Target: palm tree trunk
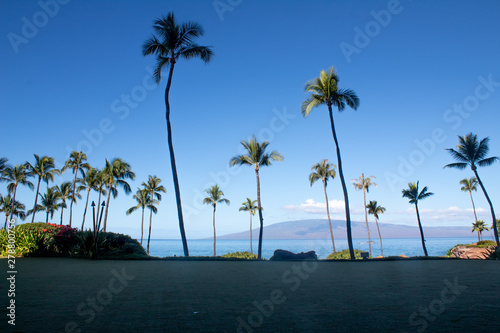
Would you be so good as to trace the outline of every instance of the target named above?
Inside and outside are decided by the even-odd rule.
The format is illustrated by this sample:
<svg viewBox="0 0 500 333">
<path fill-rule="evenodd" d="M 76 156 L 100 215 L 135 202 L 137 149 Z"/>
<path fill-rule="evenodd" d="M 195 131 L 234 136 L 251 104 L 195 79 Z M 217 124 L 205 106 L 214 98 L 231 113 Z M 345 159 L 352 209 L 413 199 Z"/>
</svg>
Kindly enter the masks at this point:
<svg viewBox="0 0 500 333">
<path fill-rule="evenodd" d="M 50 211 L 47 211 L 46 216 L 46 224 L 48 224 L 49 212 Z"/>
<path fill-rule="evenodd" d="M 14 207 L 15 200 L 17 189 L 17 183 L 14 187 L 13 195 L 11 203 L 10 212 L 10 216 L 9 220 L 12 220 L 14 211 L 13 207 Z"/>
<path fill-rule="evenodd" d="M 475 220 L 476 222 L 478 221 L 476 213 L 475 205 L 473 199 L 471 190 L 470 192 L 469 190 L 470 194 L 471 200 L 473 208 L 473 211 L 475 216 Z"/>
<path fill-rule="evenodd" d="M 326 182 L 327 181 L 323 180 L 324 189 L 326 204 L 327 215 L 328 219 L 331 236 L 332 244 L 333 248 L 333 252 L 336 252 L 334 240 L 334 238 L 332 226 L 329 211 L 329 206 L 327 194 L 326 187 Z"/>
<path fill-rule="evenodd" d="M 260 182 L 258 168 L 255 169 L 256 172 L 257 188 L 257 197 L 259 214 L 260 224 L 259 236 L 258 249 L 258 259 L 260 260 L 262 257 L 262 247 L 263 227 L 263 219 L 261 202 L 260 193 Z"/>
<path fill-rule="evenodd" d="M 424 235 L 423 230 L 420 219 L 417 203 L 415 203 L 416 212 L 417 216 L 418 223 L 421 237 L 422 245 L 425 256 L 427 257 L 428 255 L 425 243 Z"/>
<path fill-rule="evenodd" d="M 60 225 L 64 224 L 63 223 L 63 211 L 64 209 L 61 205 L 61 210 Z"/>
<path fill-rule="evenodd" d="M 97 215 L 95 217 L 95 223 L 94 230 L 95 228 L 96 232 L 100 231 L 96 229 L 98 229 L 98 222 L 99 214 L 101 207 L 101 202 L 100 204 L 101 196 L 101 192 L 102 188 L 100 188 L 99 191 L 97 207 Z"/>
<path fill-rule="evenodd" d="M 108 185 L 108 191 L 106 207 L 105 212 L 104 222 L 103 231 L 106 232 L 107 222 L 108 213 L 110 201 L 110 198 L 112 186 L 112 182 L 111 181 Z"/>
<path fill-rule="evenodd" d="M 478 242 L 481 241 L 480 236 L 480 232 L 478 229 L 477 233 L 478 237 Z"/>
<path fill-rule="evenodd" d="M 175 60 L 171 57 L 171 62 L 168 80 L 165 92 L 166 117 L 167 131 L 167 135 L 169 150 L 175 192 L 176 198 L 177 207 L 180 231 L 183 245 L 184 255 L 189 258 L 189 253 L 187 241 L 185 233 L 180 192 L 176 167 L 173 145 L 170 118 L 169 89 L 170 90 L 173 72 L 175 64 Z"/>
<path fill-rule="evenodd" d="M 76 185 L 76 181 L 77 177 L 78 169 L 75 170 L 75 175 L 73 183 L 73 191 L 70 206 L 70 214 L 69 225 L 71 228 L 72 224 L 72 208 L 75 197 Z"/>
<path fill-rule="evenodd" d="M 367 229 L 368 236 L 369 250 L 369 256 L 372 257 L 371 244 L 371 240 L 369 227 L 367 219 L 367 215 L 366 200 L 366 192 L 364 187 L 363 186 L 364 202 L 365 220 L 366 225 Z M 362 175 L 362 176 L 364 180 L 364 175 Z"/>
<path fill-rule="evenodd" d="M 378 231 L 380 241 L 381 253 L 382 258 L 383 256 L 383 248 L 381 235 L 377 219 L 375 216 L 375 220 Z"/>
<path fill-rule="evenodd" d="M 252 255 L 253 253 L 253 247 L 252 230 L 252 211 L 250 208 L 250 248 Z"/>
<path fill-rule="evenodd" d="M 215 218 L 216 206 L 214 203 L 213 219 L 214 236 L 214 258 L 216 255 L 216 231 Z"/>
<path fill-rule="evenodd" d="M 348 196 L 347 189 L 344 178 L 342 166 L 340 150 L 337 138 L 335 129 L 334 124 L 332 109 L 331 105 L 328 105 L 329 114 L 333 138 L 336 146 L 336 151 L 338 163 L 339 170 L 339 174 L 343 191 L 344 198 L 345 204 L 346 224 L 348 245 L 350 254 L 351 260 L 355 260 L 352 238 L 351 221 L 350 216 Z"/>
<path fill-rule="evenodd" d="M 495 214 L 493 206 L 489 197 L 479 176 L 475 167 L 475 165 L 472 170 L 474 170 L 473 171 L 488 202 L 490 206 L 491 216 L 492 214 L 494 232 L 495 240 L 497 247 L 500 246 L 497 226 Z"/>
<path fill-rule="evenodd" d="M 31 223 L 35 222 L 34 221 L 35 216 L 36 212 L 36 208 L 39 191 L 39 187 L 41 182 L 41 176 L 39 176 L 37 187 L 36 195 L 35 200 L 34 206 L 33 209 L 33 214 Z"/>
<path fill-rule="evenodd" d="M 6 217 L 4 225 L 4 229 L 8 229 L 6 228 L 7 226 L 8 218 L 8 214 L 6 214 Z"/>
<path fill-rule="evenodd" d="M 89 198 L 90 189 L 89 187 L 87 195 L 85 208 L 83 216 L 82 229 L 81 227 L 82 232 L 84 230 L 84 226 L 86 215 L 87 210 L 88 206 L 88 202 Z"/>
<path fill-rule="evenodd" d="M 142 207 L 142 215 L 141 230 L 141 245 L 142 247 L 143 239 L 143 229 L 144 219 L 144 215 L 145 207 Z"/>
<path fill-rule="evenodd" d="M 154 210 L 150 209 L 150 217 L 149 232 L 148 236 L 147 251 L 148 256 L 149 254 L 150 244 L 150 240 L 152 224 L 152 215 L 153 211 Z"/>
</svg>

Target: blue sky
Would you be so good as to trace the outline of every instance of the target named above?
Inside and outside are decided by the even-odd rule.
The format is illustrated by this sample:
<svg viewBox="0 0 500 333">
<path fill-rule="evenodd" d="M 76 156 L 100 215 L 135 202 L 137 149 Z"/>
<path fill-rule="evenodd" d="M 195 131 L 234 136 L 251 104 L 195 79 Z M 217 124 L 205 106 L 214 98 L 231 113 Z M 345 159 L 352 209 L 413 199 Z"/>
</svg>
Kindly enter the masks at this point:
<svg viewBox="0 0 500 333">
<path fill-rule="evenodd" d="M 154 57 L 142 57 L 141 45 L 152 33 L 152 20 L 173 10 L 179 22 L 196 21 L 206 29 L 199 43 L 212 46 L 216 57 L 207 65 L 199 60 L 180 61 L 174 71 L 171 99 L 173 136 L 188 238 L 211 237 L 211 207 L 201 205 L 203 190 L 217 182 L 232 205 L 217 208 L 218 235 L 247 229 L 248 215 L 237 211 L 246 197 L 256 198 L 255 174 L 251 168 L 229 168 L 229 159 L 241 152 L 239 142 L 256 134 L 259 139 L 271 141 L 269 148 L 281 152 L 285 161 L 261 170 L 261 186 L 266 225 L 283 221 L 326 217 L 321 184 L 309 185 L 310 166 L 325 158 L 336 164 L 335 150 L 325 106 L 314 110 L 306 120 L 300 114 L 300 103 L 305 99 L 304 84 L 332 65 L 337 68 L 341 87 L 353 89 L 361 99 L 360 109 L 334 113 L 346 180 L 374 174 L 380 188 L 373 188 L 367 196 L 387 209 L 380 222 L 416 225 L 414 210 L 400 194 L 409 181 L 418 181 L 436 195 L 420 203 L 423 226 L 470 225 L 473 220 L 469 195 L 460 191 L 459 179 L 472 176 L 472 172 L 441 168 L 452 161 L 444 149 L 456 146 L 456 136 L 472 132 L 491 137 L 490 156 L 500 156 L 499 107 L 500 103 L 499 24 L 497 14 L 500 10 L 498 1 L 307 1 L 113 1 L 0 1 L 0 74 L 0 98 L 2 143 L 0 154 L 14 164 L 33 160 L 33 153 L 53 156 L 61 166 L 72 150 L 84 150 L 93 166 L 103 168 L 105 158 L 120 157 L 130 163 L 137 176 L 131 185 L 134 190 L 151 174 L 160 177 L 168 190 L 153 221 L 153 238 L 180 238 L 166 137 L 164 96 L 165 80 L 157 87 L 151 79 Z M 109 229 L 138 236 L 141 213 L 125 216 L 125 212 L 135 201 L 121 191 L 110 207 Z M 497 210 L 499 210 L 498 164 L 478 170 Z M 343 198 L 339 178 L 330 182 L 328 189 L 334 219 L 343 219 Z M 348 184 L 353 220 L 363 220 L 363 195 Z M 480 191 L 474 194 L 479 217 L 491 223 L 485 198 Z M 19 188 L 18 198 L 31 209 L 35 194 L 27 188 Z M 84 206 L 82 201 L 74 208 L 75 219 L 80 221 Z M 56 181 L 71 180 L 67 172 Z M 6 193 L 5 184 L 0 186 L 0 193 Z"/>
</svg>

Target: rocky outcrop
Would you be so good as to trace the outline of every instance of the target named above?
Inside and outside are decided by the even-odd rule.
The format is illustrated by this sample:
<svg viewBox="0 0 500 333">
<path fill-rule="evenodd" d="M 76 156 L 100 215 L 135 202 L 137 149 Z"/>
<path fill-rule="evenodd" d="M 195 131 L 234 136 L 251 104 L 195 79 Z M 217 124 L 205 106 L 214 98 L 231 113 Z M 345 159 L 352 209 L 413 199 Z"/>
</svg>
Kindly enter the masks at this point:
<svg viewBox="0 0 500 333">
<path fill-rule="evenodd" d="M 472 247 L 462 246 L 457 246 L 452 249 L 452 253 L 451 257 L 453 258 L 470 259 L 485 259 L 485 257 L 489 254 L 488 249 L 489 248 Z"/>
<path fill-rule="evenodd" d="M 316 255 L 315 251 L 303 252 L 299 253 L 295 253 L 284 250 L 279 249 L 275 251 L 273 255 L 269 260 L 275 261 L 290 260 L 298 260 L 317 259 L 317 255 Z"/>
</svg>

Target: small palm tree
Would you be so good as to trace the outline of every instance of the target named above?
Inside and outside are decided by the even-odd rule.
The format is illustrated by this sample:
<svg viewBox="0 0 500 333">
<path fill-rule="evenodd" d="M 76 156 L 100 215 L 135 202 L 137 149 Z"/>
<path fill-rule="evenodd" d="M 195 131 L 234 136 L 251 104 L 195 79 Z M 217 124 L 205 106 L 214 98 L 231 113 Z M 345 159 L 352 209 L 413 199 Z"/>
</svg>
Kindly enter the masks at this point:
<svg viewBox="0 0 500 333">
<path fill-rule="evenodd" d="M 381 255 L 383 258 L 383 250 L 382 239 L 378 223 L 379 215 L 383 213 L 387 210 L 385 208 L 378 205 L 377 201 L 370 201 L 368 205 L 366 205 L 366 208 L 368 208 L 368 213 L 374 215 L 375 220 L 379 236 L 381 249 Z"/>
<path fill-rule="evenodd" d="M 475 217 L 475 221 L 478 221 L 476 213 L 475 205 L 473 199 L 472 195 L 472 191 L 477 191 L 477 187 L 476 186 L 478 183 L 477 179 L 474 177 L 470 178 L 465 178 L 460 181 L 461 186 L 462 184 L 461 191 L 468 192 L 470 193 L 471 200 L 473 208 L 474 215 Z"/>
<path fill-rule="evenodd" d="M 270 153 L 266 153 L 266 150 L 269 145 L 269 141 L 264 141 L 262 144 L 258 142 L 255 135 L 248 141 L 240 141 L 247 154 L 234 156 L 230 161 L 230 166 L 245 165 L 253 166 L 256 174 L 257 186 L 257 199 L 260 223 L 258 253 L 258 259 L 261 259 L 262 251 L 263 223 L 262 207 L 260 195 L 260 184 L 259 171 L 261 166 L 270 166 L 272 161 L 283 161 L 283 157 L 278 151 L 273 151 Z"/>
<path fill-rule="evenodd" d="M 131 207 L 126 211 L 126 215 L 129 215 L 139 208 L 142 210 L 141 231 L 141 240 L 140 242 L 142 246 L 143 240 L 143 232 L 144 216 L 145 208 L 149 206 L 151 202 L 150 197 L 148 192 L 143 189 L 138 188 L 132 199 L 136 199 L 137 205 Z"/>
<path fill-rule="evenodd" d="M 252 216 L 254 216 L 256 211 L 258 208 L 257 204 L 256 206 L 257 200 L 253 200 L 253 201 L 249 198 L 248 197 L 246 201 L 242 203 L 242 207 L 239 208 L 239 211 L 248 211 L 250 214 L 250 248 L 252 255 L 253 253 L 253 248 L 252 229 Z"/>
<path fill-rule="evenodd" d="M 37 211 L 46 211 L 46 224 L 49 220 L 49 214 L 52 220 L 54 214 L 61 206 L 60 199 L 61 201 L 60 193 L 56 186 L 52 187 L 48 187 L 45 194 L 40 194 L 41 198 L 41 204 L 38 204 L 33 210 L 28 211 L 28 215 L 32 213 L 36 210 Z"/>
<path fill-rule="evenodd" d="M 77 188 L 77 192 L 81 192 L 79 191 L 85 190 L 87 194 L 86 197 L 86 202 L 83 217 L 82 225 L 81 229 L 83 232 L 86 216 L 90 192 L 91 190 L 95 189 L 96 183 L 97 170 L 91 167 L 85 172 L 85 176 L 79 179 L 78 180 L 79 185 Z"/>
<path fill-rule="evenodd" d="M 344 196 L 346 219 L 346 224 L 348 243 L 351 259 L 355 260 L 354 250 L 352 240 L 351 222 L 347 189 L 344 178 L 340 150 L 335 129 L 333 117 L 332 106 L 336 106 L 339 112 L 343 111 L 346 105 L 355 110 L 359 107 L 359 99 L 355 92 L 349 89 L 339 89 L 338 84 L 339 79 L 335 69 L 332 66 L 328 71 L 322 70 L 319 77 L 306 83 L 305 87 L 305 91 L 312 94 L 302 104 L 301 111 L 303 116 L 307 117 L 313 108 L 323 105 L 327 105 L 332 133 L 336 148 L 337 160 L 340 178 Z"/>
<path fill-rule="evenodd" d="M 484 221 L 482 220 L 476 220 L 476 222 L 474 223 L 472 223 L 472 232 L 477 232 L 478 234 L 478 241 L 482 241 L 483 240 L 482 233 L 485 230 L 489 230 Z"/>
<path fill-rule="evenodd" d="M 207 197 L 204 198 L 203 203 L 203 204 L 212 205 L 213 207 L 213 217 L 214 239 L 214 258 L 216 255 L 216 230 L 215 219 L 216 207 L 217 203 L 224 203 L 228 205 L 231 204 L 229 200 L 225 198 L 223 198 L 224 194 L 222 190 L 220 190 L 219 186 L 216 184 L 205 190 Z"/>
<path fill-rule="evenodd" d="M 477 167 L 490 166 L 500 158 L 496 157 L 487 157 L 489 150 L 489 138 L 487 137 L 478 142 L 476 134 L 470 133 L 464 136 L 458 136 L 458 140 L 459 142 L 455 149 L 449 148 L 447 150 L 457 162 L 446 165 L 443 168 L 453 168 L 464 169 L 468 166 L 470 166 L 489 204 L 494 228 L 495 241 L 500 247 L 498 231 L 496 227 L 496 219 L 494 209 L 492 203 L 480 178 L 477 171 Z"/>
<path fill-rule="evenodd" d="M 54 176 L 60 174 L 59 170 L 55 168 L 54 158 L 47 156 L 42 156 L 41 158 L 36 154 L 34 154 L 35 160 L 34 165 L 28 162 L 26 163 L 28 171 L 31 175 L 38 178 L 36 191 L 35 200 L 33 208 L 37 207 L 37 203 L 39 191 L 40 184 L 42 180 L 46 182 L 48 187 L 49 181 L 54 181 Z M 33 213 L 31 223 L 33 223 L 35 218 L 35 213 Z"/>
<path fill-rule="evenodd" d="M 67 208 L 66 201 L 66 199 L 72 200 L 81 199 L 81 195 L 78 193 L 75 195 L 73 192 L 73 188 L 71 182 L 62 182 L 60 186 L 56 186 L 56 188 L 59 192 L 60 197 L 61 201 L 60 205 L 61 209 L 60 224 L 61 226 L 63 223 L 63 216 L 64 208 Z"/>
<path fill-rule="evenodd" d="M 408 183 L 408 189 L 402 189 L 402 196 L 409 199 L 409 203 L 415 205 L 418 223 L 421 237 L 422 245 L 424 252 L 425 256 L 428 256 L 427 250 L 425 244 L 425 240 L 423 230 L 420 219 L 418 207 L 418 201 L 426 198 L 433 195 L 435 193 L 428 192 L 428 188 L 426 185 L 419 193 L 419 181 L 416 183 Z"/>
<path fill-rule="evenodd" d="M 162 198 L 161 193 L 165 193 L 167 192 L 164 186 L 160 185 L 161 179 L 156 176 L 152 176 L 150 175 L 147 182 L 142 183 L 143 188 L 148 194 L 150 198 L 149 200 L 148 207 L 150 210 L 150 217 L 149 232 L 148 239 L 147 252 L 149 255 L 149 249 L 151 232 L 152 224 L 152 214 L 157 212 L 156 204 L 159 204 Z"/>
<path fill-rule="evenodd" d="M 75 197 L 78 193 L 76 186 L 78 172 L 81 172 L 82 178 L 85 177 L 85 170 L 88 170 L 91 166 L 86 162 L 87 158 L 86 153 L 74 151 L 70 153 L 69 159 L 65 163 L 65 164 L 61 170 L 63 174 L 66 170 L 71 169 L 74 176 L 72 187 L 72 197 L 70 205 L 70 213 L 69 226 L 72 227 L 72 207 L 74 202 L 76 202 Z"/>
<path fill-rule="evenodd" d="M 12 199 L 10 195 L 5 196 L 5 197 L 0 194 L 0 212 L 4 213 L 6 217 L 4 225 L 4 229 L 6 229 L 9 215 L 16 216 L 22 220 L 24 220 L 26 217 L 25 209 L 25 205 L 16 200 L 17 201 L 12 201 Z"/>
<path fill-rule="evenodd" d="M 379 187 L 376 183 L 371 180 L 377 177 L 373 176 L 367 177 L 365 179 L 364 174 L 363 172 L 362 175 L 357 179 L 355 179 L 351 180 L 356 190 L 361 190 L 363 191 L 364 201 L 365 221 L 367 229 L 368 237 L 369 249 L 369 253 L 370 257 L 372 256 L 371 249 L 371 240 L 369 227 L 367 217 L 366 191 L 367 192 L 369 192 L 370 185 L 371 186 Z"/>
<path fill-rule="evenodd" d="M 210 47 L 197 45 L 193 40 L 204 35 L 203 29 L 199 24 L 192 22 L 178 24 L 174 17 L 174 13 L 170 12 L 167 16 L 155 20 L 153 27 L 156 34 L 150 37 L 143 45 L 143 56 L 155 55 L 157 63 L 154 74 L 157 83 L 161 82 L 161 73 L 164 66 L 169 65 L 169 74 L 166 86 L 165 95 L 167 135 L 174 186 L 176 198 L 180 230 L 183 246 L 185 256 L 189 256 L 187 241 L 185 234 L 182 212 L 182 206 L 173 146 L 170 118 L 170 110 L 169 95 L 175 64 L 182 58 L 187 60 L 193 58 L 199 58 L 207 64 L 212 57 L 213 53 Z"/>
<path fill-rule="evenodd" d="M 27 186 L 32 190 L 34 190 L 34 185 L 28 179 L 30 176 L 26 163 L 21 165 L 9 166 L 5 167 L 4 172 L 4 176 L 8 183 L 7 188 L 8 192 L 12 195 L 12 199 L 11 203 L 16 203 L 16 196 L 17 188 L 19 184 Z M 12 209 L 11 214 L 11 218 L 14 211 Z"/>
<path fill-rule="evenodd" d="M 327 214 L 331 236 L 332 244 L 333 248 L 333 252 L 336 252 L 333 231 L 329 211 L 329 204 L 328 200 L 327 191 L 326 191 L 328 179 L 333 179 L 337 176 L 335 171 L 336 165 L 328 163 L 328 159 L 324 159 L 319 163 L 315 164 L 311 169 L 313 170 L 309 176 L 310 185 L 312 186 L 317 180 L 321 179 L 324 187 L 324 191 L 326 203 Z"/>
</svg>

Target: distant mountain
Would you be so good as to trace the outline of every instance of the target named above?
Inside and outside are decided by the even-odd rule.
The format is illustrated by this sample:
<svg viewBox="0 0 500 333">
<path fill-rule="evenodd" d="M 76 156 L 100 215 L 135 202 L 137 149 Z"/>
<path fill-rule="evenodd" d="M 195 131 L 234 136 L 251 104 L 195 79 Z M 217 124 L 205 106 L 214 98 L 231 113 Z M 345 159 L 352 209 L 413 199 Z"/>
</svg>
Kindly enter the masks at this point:
<svg viewBox="0 0 500 333">
<path fill-rule="evenodd" d="M 330 234 L 328 220 L 316 219 L 314 220 L 304 220 L 283 222 L 265 226 L 263 234 L 264 239 L 330 239 Z M 379 223 L 382 238 L 416 238 L 420 237 L 418 226 L 409 226 L 383 223 Z M 424 237 L 468 237 L 473 236 L 470 227 L 449 226 L 433 227 L 428 227 L 424 226 Z M 342 239 L 347 239 L 345 221 L 339 220 L 332 220 L 332 226 L 335 238 Z M 367 238 L 365 222 L 352 222 L 352 234 L 353 238 Z M 219 236 L 218 239 L 249 239 L 249 231 L 248 231 Z M 378 234 L 375 222 L 369 222 L 370 234 L 373 239 L 378 238 Z M 259 228 L 255 228 L 252 232 L 254 239 L 258 239 Z"/>
</svg>

